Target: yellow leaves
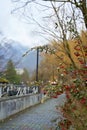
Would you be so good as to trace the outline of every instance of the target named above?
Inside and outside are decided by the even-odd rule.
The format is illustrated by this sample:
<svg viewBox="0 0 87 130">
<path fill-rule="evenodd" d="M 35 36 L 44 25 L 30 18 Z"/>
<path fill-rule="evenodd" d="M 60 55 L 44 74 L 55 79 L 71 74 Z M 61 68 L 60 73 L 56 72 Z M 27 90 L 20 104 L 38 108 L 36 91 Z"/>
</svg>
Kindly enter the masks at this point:
<svg viewBox="0 0 87 130">
<path fill-rule="evenodd" d="M 9 81 L 8 80 L 4 78 L 0 78 L 0 83 L 9 83 Z"/>
<path fill-rule="evenodd" d="M 50 50 L 49 48 L 52 48 L 50 49 L 55 50 L 55 53 L 53 54 L 48 53 L 44 55 L 43 61 L 42 62 L 44 63 L 41 63 L 41 67 L 42 65 L 44 70 L 44 67 L 47 68 L 48 71 L 46 72 L 51 74 L 48 75 L 50 75 L 49 80 L 52 79 L 50 80 L 55 79 L 57 79 L 58 75 L 58 71 L 57 68 L 60 67 L 60 64 L 65 67 L 60 70 L 64 70 L 64 68 L 70 68 L 68 67 L 72 64 L 73 67 L 78 68 L 80 69 L 83 64 L 84 64 L 87 59 L 87 33 L 83 32 L 80 37 L 79 35 L 78 38 L 71 40 L 66 40 L 63 44 L 61 41 L 61 43 L 56 41 L 52 41 L 51 45 L 50 43 L 48 50 Z"/>
</svg>

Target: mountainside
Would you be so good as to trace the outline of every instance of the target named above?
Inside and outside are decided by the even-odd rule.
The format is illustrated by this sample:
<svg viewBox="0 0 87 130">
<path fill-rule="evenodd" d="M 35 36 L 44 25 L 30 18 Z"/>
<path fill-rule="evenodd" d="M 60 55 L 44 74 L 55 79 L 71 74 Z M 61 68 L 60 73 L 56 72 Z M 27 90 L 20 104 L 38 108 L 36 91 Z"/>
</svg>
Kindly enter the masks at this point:
<svg viewBox="0 0 87 130">
<path fill-rule="evenodd" d="M 6 67 L 8 60 L 12 59 L 11 60 L 13 61 L 16 68 L 25 68 L 30 72 L 32 72 L 36 67 L 36 52 L 35 50 L 30 52 L 29 54 L 23 57 L 22 57 L 26 52 L 29 48 L 25 46 L 24 46 L 17 42 L 12 40 L 3 39 L 0 43 L 0 71 L 3 71 Z"/>
</svg>

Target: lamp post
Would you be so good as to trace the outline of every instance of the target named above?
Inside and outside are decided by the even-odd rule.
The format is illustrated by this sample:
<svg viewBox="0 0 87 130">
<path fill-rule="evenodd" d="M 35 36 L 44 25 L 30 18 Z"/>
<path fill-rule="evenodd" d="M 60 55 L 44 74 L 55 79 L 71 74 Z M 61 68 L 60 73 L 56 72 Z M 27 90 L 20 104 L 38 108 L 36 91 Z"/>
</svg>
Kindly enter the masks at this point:
<svg viewBox="0 0 87 130">
<path fill-rule="evenodd" d="M 36 79 L 35 79 L 38 83 L 39 80 L 38 75 L 38 71 L 39 65 L 38 67 L 39 63 L 39 52 L 43 52 L 41 51 L 46 50 L 47 53 L 48 49 L 48 46 L 46 45 L 42 46 L 37 46 L 32 48 L 27 51 L 26 52 L 26 53 L 22 55 L 22 57 L 26 56 L 30 51 L 35 50 L 36 50 L 36 54 L 37 52 L 36 57 Z M 40 88 L 38 86 L 39 91 L 40 93 Z"/>
<path fill-rule="evenodd" d="M 38 69 L 39 57 L 39 48 L 37 47 L 36 51 L 37 49 L 37 53 L 36 64 L 36 80 L 38 83 Z"/>
<path fill-rule="evenodd" d="M 36 80 L 38 83 L 38 69 L 39 57 L 39 49 L 42 47 L 40 46 L 36 47 L 34 47 L 30 49 L 27 51 L 26 50 L 26 54 L 25 52 L 22 56 L 23 57 L 29 54 L 30 51 L 35 50 L 36 50 L 37 54 L 36 55 L 37 59 L 36 57 Z"/>
</svg>

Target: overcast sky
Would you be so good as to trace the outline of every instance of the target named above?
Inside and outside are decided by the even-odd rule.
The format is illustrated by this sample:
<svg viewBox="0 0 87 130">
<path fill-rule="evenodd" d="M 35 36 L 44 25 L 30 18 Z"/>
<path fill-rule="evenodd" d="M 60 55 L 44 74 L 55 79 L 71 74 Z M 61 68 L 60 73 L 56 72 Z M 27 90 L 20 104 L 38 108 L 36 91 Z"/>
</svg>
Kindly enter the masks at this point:
<svg viewBox="0 0 87 130">
<path fill-rule="evenodd" d="M 34 32 L 36 28 L 33 27 L 36 27 L 31 24 L 27 24 L 22 21 L 18 15 L 11 14 L 11 12 L 14 8 L 14 4 L 10 2 L 12 1 L 10 0 L 0 0 L 0 31 L 2 31 L 6 38 L 7 37 L 8 39 L 12 39 L 16 41 L 20 42 L 24 45 L 29 45 L 27 46 L 32 47 L 38 45 L 45 44 L 40 42 L 44 41 L 39 37 L 40 36 L 34 33 L 36 32 Z"/>
<path fill-rule="evenodd" d="M 38 25 L 33 24 L 32 25 L 30 21 L 27 21 L 25 22 L 25 19 L 21 13 L 19 13 L 19 10 L 14 12 L 14 13 L 11 14 L 11 11 L 18 7 L 20 7 L 20 4 L 17 3 L 17 4 L 10 2 L 13 1 L 17 1 L 15 0 L 0 0 L 0 32 L 2 31 L 5 37 L 8 37 L 6 38 L 11 39 L 19 42 L 24 45 L 26 45 L 30 47 L 32 47 L 40 45 L 47 44 L 48 41 L 44 40 L 46 39 L 42 37 L 41 38 L 40 33 L 36 33 L 36 31 L 41 32 L 41 30 L 36 26 Z M 48 15 L 52 13 L 50 11 L 46 12 L 46 9 L 47 11 L 48 9 L 49 8 L 45 9 L 47 8 L 44 9 L 44 6 L 41 6 L 37 4 L 31 3 L 29 3 L 29 7 L 27 11 L 29 13 L 25 15 L 31 16 L 29 15 L 32 13 L 34 18 L 38 21 L 39 21 L 40 24 L 42 24 L 43 21 L 44 23 L 44 20 L 42 18 L 46 16 L 46 13 L 47 13 Z M 50 5 L 50 2 L 45 2 L 41 0 L 36 0 L 42 4 L 42 5 L 45 4 L 46 6 Z M 50 18 L 47 22 L 47 23 L 46 27 L 50 26 L 50 30 L 53 29 L 53 23 L 51 26 Z M 78 21 L 79 28 L 81 31 L 80 27 L 81 29 L 81 25 Z M 45 37 L 50 39 L 47 35 L 46 33 Z M 69 8 L 68 6 L 68 11 L 70 12 Z M 27 0 L 24 0 L 25 2 Z M 56 5 L 58 3 L 57 1 Z M 42 19 L 42 21 L 41 23 L 41 19 Z M 26 22 L 27 22 L 29 23 L 27 24 Z M 18 1 L 23 1 L 21 0 Z M 55 30 L 55 27 L 54 28 Z"/>
</svg>

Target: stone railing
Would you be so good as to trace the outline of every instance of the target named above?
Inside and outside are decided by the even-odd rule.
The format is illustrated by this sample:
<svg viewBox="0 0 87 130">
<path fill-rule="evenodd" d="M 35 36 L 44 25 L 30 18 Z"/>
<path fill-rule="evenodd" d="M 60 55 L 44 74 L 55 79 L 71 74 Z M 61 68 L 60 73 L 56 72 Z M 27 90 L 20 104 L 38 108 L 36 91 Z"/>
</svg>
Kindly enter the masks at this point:
<svg viewBox="0 0 87 130">
<path fill-rule="evenodd" d="M 42 96 L 41 94 L 28 94 L 30 95 L 18 96 L 14 96 L 10 97 L 0 98 L 0 121 L 5 119 L 23 110 L 27 108 L 35 105 L 41 102 Z"/>
</svg>

